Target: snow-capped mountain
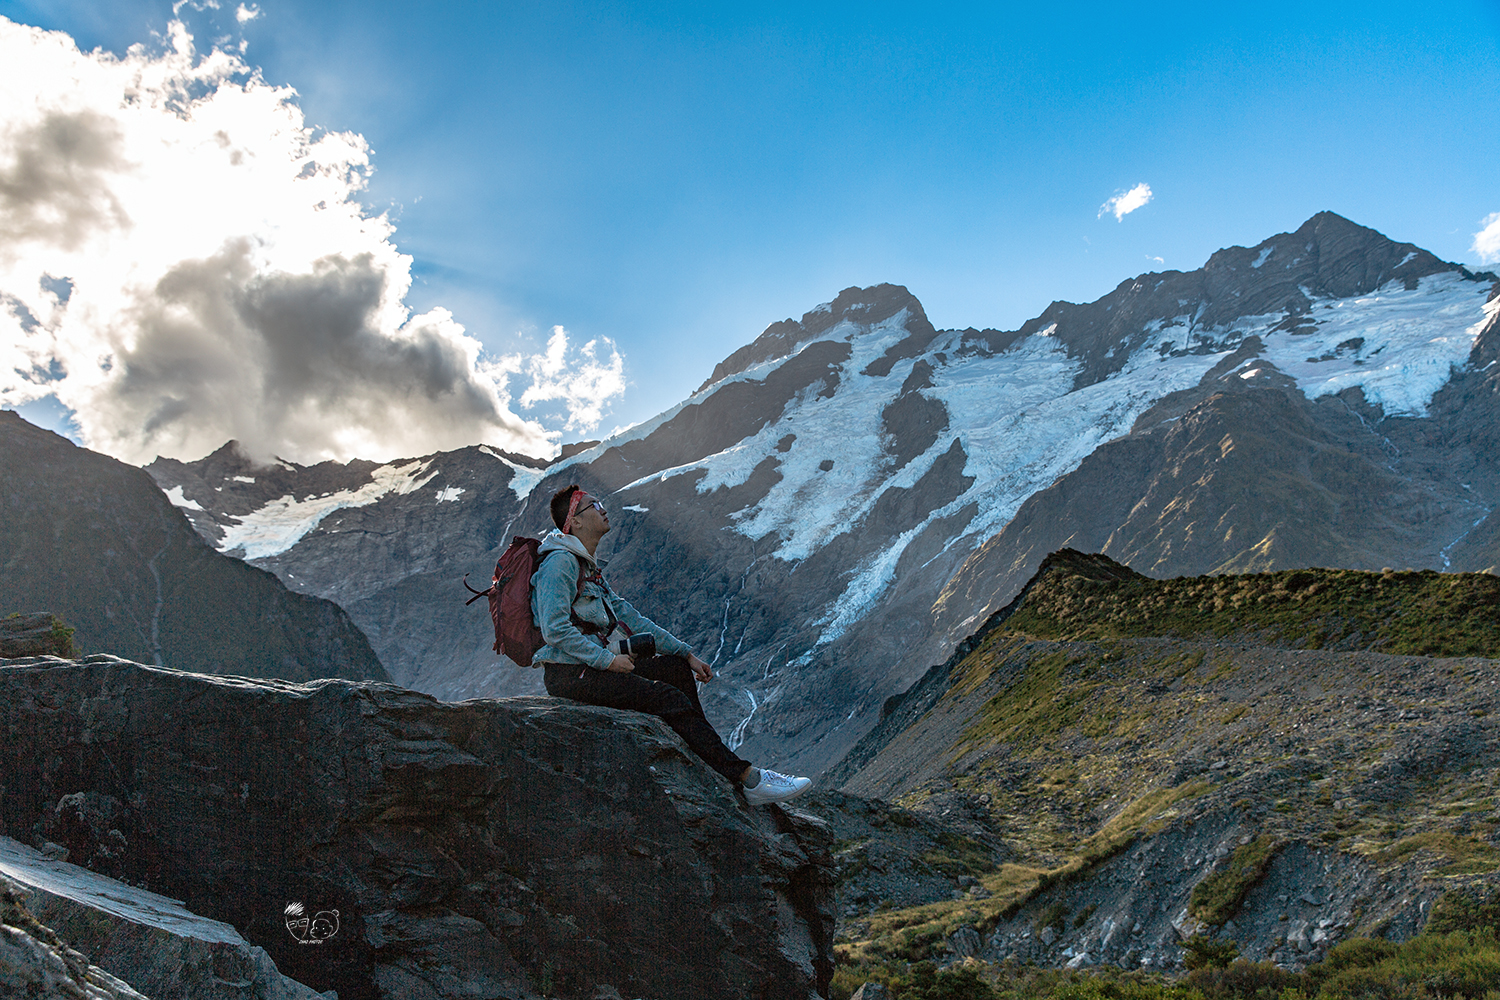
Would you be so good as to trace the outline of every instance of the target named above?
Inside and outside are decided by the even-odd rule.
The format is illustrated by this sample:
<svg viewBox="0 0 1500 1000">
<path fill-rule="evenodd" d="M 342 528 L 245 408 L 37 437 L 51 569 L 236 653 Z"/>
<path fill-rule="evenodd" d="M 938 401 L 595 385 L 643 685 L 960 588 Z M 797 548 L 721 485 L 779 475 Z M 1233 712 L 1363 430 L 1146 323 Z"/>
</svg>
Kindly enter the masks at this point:
<svg viewBox="0 0 1500 1000">
<path fill-rule="evenodd" d="M 542 533 L 551 492 L 574 480 L 609 496 L 614 529 L 601 548 L 614 586 L 716 664 L 721 677 L 703 690 L 707 711 L 750 758 L 816 772 L 834 761 L 879 719 L 884 699 L 904 689 L 1025 581 L 1047 551 L 1089 535 L 1106 552 L 1121 525 L 1153 525 L 1172 558 L 1136 568 L 1204 573 L 1255 549 L 1267 567 L 1388 556 L 1380 547 L 1318 546 L 1340 508 L 1276 509 L 1286 496 L 1329 492 L 1320 474 L 1335 466 L 1358 479 L 1367 464 L 1407 491 L 1382 492 L 1382 517 L 1403 523 L 1399 564 L 1475 569 L 1461 550 L 1433 548 L 1457 521 L 1488 507 L 1500 484 L 1472 443 L 1462 483 L 1451 483 L 1440 439 L 1494 418 L 1492 397 L 1454 409 L 1454 385 L 1473 395 L 1482 333 L 1495 327 L 1494 276 L 1474 274 L 1326 212 L 1255 247 L 1221 250 L 1199 271 L 1144 274 L 1090 305 L 1056 303 L 1017 331 L 933 329 L 916 299 L 898 285 L 848 290 L 796 320 L 781 321 L 724 361 L 696 394 L 650 421 L 545 465 L 481 446 L 393 463 L 252 468 L 231 445 L 193 464 L 158 460 L 149 471 L 213 544 L 275 572 L 291 587 L 339 601 L 360 624 L 396 680 L 450 699 L 538 690 L 537 673 L 502 666 L 491 651 L 487 615 L 462 606 L 461 575 L 484 578 L 512 533 Z M 1290 408 L 1301 414 L 1300 432 L 1327 457 L 1240 448 L 1235 475 L 1215 471 L 1236 449 L 1221 442 L 1263 433 Z M 1217 525 L 1182 513 L 1195 487 L 1172 478 L 1190 453 L 1206 496 L 1232 484 L 1235 502 L 1216 504 Z M 1411 425 L 1430 442 L 1420 469 L 1401 467 L 1389 428 Z M 1306 543 L 1277 549 L 1262 528 L 1292 520 Z M 1332 461 L 1341 434 L 1360 456 L 1363 464 Z M 1214 461 L 1202 436 L 1210 426 L 1224 432 Z M 1276 446 L 1296 451 L 1291 432 L 1271 430 Z"/>
</svg>

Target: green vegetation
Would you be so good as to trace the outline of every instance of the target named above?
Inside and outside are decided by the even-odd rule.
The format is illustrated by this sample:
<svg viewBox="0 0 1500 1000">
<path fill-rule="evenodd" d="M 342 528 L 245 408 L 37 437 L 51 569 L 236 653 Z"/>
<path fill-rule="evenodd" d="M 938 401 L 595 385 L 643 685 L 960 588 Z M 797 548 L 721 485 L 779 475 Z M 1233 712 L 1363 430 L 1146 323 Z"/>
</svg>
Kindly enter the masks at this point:
<svg viewBox="0 0 1500 1000">
<path fill-rule="evenodd" d="M 16 651 L 0 653 L 4 656 L 27 655 L 51 655 L 66 659 L 74 658 L 79 654 L 74 638 L 76 630 L 66 624 L 57 616 L 49 614 L 33 614 L 24 616 L 18 611 L 0 617 L 9 626 L 0 626 L 0 632 L 8 633 L 0 645 L 0 649 L 8 648 Z M 40 627 L 44 623 L 49 623 L 45 630 Z"/>
<path fill-rule="evenodd" d="M 1492 845 L 1469 836 L 1462 836 L 1446 830 L 1430 830 L 1404 837 L 1374 856 L 1379 863 L 1401 862 L 1420 850 L 1442 857 L 1447 863 L 1437 871 L 1444 875 L 1465 875 L 1490 873 L 1500 868 L 1500 854 Z"/>
<path fill-rule="evenodd" d="M 1178 815 L 1172 808 L 1176 804 L 1198 797 L 1211 789 L 1211 783 L 1202 779 L 1195 779 L 1176 786 L 1153 790 L 1134 800 L 1084 842 L 1079 856 L 1087 864 L 1094 864 L 1112 857 L 1142 834 L 1155 833 Z"/>
<path fill-rule="evenodd" d="M 982 977 L 977 964 L 963 964 L 940 970 L 932 962 L 922 961 L 906 966 L 899 963 L 865 963 L 858 966 L 842 966 L 836 969 L 831 988 L 832 1000 L 847 1000 L 860 985 L 866 982 L 879 982 L 902 1000 L 996 1000 L 999 995 Z"/>
<path fill-rule="evenodd" d="M 1460 891 L 1446 893 L 1436 901 L 1425 930 L 1429 934 L 1439 934 L 1462 930 L 1475 930 L 1487 928 L 1500 934 L 1500 887 L 1481 895 Z"/>
<path fill-rule="evenodd" d="M 1006 965 L 993 966 L 971 960 L 940 971 L 931 962 L 863 961 L 838 966 L 832 984 L 833 1000 L 847 1000 L 862 983 L 872 981 L 888 986 L 896 1000 L 1500 1000 L 1500 945 L 1493 926 L 1486 925 L 1436 932 L 1430 924 L 1426 932 L 1402 944 L 1367 938 L 1351 939 L 1332 948 L 1325 959 L 1298 973 L 1264 962 L 1234 960 L 1234 943 L 1197 938 L 1187 944 L 1191 972 L 1179 979 L 1104 966 L 1086 972 Z M 1449 911 L 1473 915 L 1483 907 L 1500 905 L 1500 899 L 1468 900 L 1462 906 L 1449 900 Z"/>
<path fill-rule="evenodd" d="M 66 624 L 60 619 L 54 618 L 48 636 L 57 656 L 66 659 L 70 659 L 76 656 L 77 652 L 73 637 L 76 630 Z"/>
<path fill-rule="evenodd" d="M 1355 939 L 1332 948 L 1324 962 L 1309 968 L 1304 975 L 1309 985 L 1300 992 L 1306 998 L 1392 998 L 1402 1000 L 1435 997 L 1487 1000 L 1500 996 L 1500 944 L 1491 928 L 1442 934 L 1424 934 L 1399 945 L 1373 939 Z"/>
<path fill-rule="evenodd" d="M 868 938 L 839 944 L 835 949 L 841 963 L 857 964 L 893 960 L 916 961 L 926 959 L 960 927 L 966 924 L 982 928 L 994 926 L 1004 913 L 1014 914 L 1024 900 L 1032 894 L 1043 872 L 1036 868 L 1013 864 L 1003 864 L 978 877 L 990 898 L 945 900 L 908 908 L 878 910 L 870 919 Z"/>
<path fill-rule="evenodd" d="M 993 858 L 990 850 L 977 841 L 969 837 L 949 832 L 941 832 L 936 835 L 937 846 L 922 855 L 921 860 L 934 869 L 950 876 L 983 874 L 993 870 Z"/>
<path fill-rule="evenodd" d="M 1153 582 L 1100 558 L 1073 553 L 1040 575 L 1017 612 L 954 667 L 943 711 L 925 722 L 950 743 L 902 793 L 901 806 L 921 812 L 928 797 L 967 799 L 1017 862 L 994 870 L 960 841 L 936 843 L 916 860 L 931 869 L 977 876 L 990 893 L 873 914 L 837 950 L 852 983 L 905 981 L 913 962 L 943 960 L 950 935 L 967 924 L 985 935 L 1007 920 L 1033 931 L 1083 929 L 1093 918 L 1084 886 L 1102 863 L 1167 828 L 1186 831 L 1228 809 L 1251 839 L 1233 851 L 1193 888 L 1188 912 L 1211 929 L 1233 920 L 1286 842 L 1328 846 L 1427 880 L 1470 883 L 1500 870 L 1500 813 L 1490 720 L 1495 718 L 1492 664 L 1266 653 L 1257 645 L 1407 653 L 1500 656 L 1500 580 L 1483 574 L 1373 573 L 1325 570 Z M 1101 967 L 1073 971 L 975 965 L 994 996 L 1008 1000 L 1079 998 L 1162 1000 L 1455 1000 L 1500 1000 L 1500 973 L 1473 994 L 1500 956 L 1500 896 L 1444 897 L 1421 943 L 1350 942 L 1302 974 L 1235 958 L 1235 944 L 1214 934 L 1187 948 L 1194 968 L 1180 979 Z M 1356 933 L 1382 934 L 1390 919 L 1360 905 L 1346 924 Z M 1433 738 L 1452 729 L 1452 752 L 1435 757 Z"/>
<path fill-rule="evenodd" d="M 1214 939 L 1201 935 L 1195 935 L 1184 942 L 1184 965 L 1190 970 L 1227 968 L 1239 955 L 1238 945 L 1232 940 Z"/>
<path fill-rule="evenodd" d="M 1032 743 L 1057 734 L 1078 721 L 1090 705 L 1089 695 L 1099 684 L 1086 682 L 1068 669 L 1076 660 L 1064 650 L 1034 658 L 1028 665 L 1022 678 L 984 704 L 975 723 L 965 734 L 966 740 L 983 743 L 1010 741 Z"/>
<path fill-rule="evenodd" d="M 1154 636 L 1255 640 L 1260 644 L 1302 648 L 1357 648 L 1397 654 L 1500 657 L 1500 578 L 1484 573 L 1441 574 L 1431 570 L 1381 573 L 1338 569 L 1305 569 L 1257 574 L 1150 579 L 1100 557 L 1064 552 L 1054 557 L 1049 572 L 1029 593 L 1024 604 L 1003 624 L 1007 631 L 1048 640 L 1091 640 Z"/>
<path fill-rule="evenodd" d="M 1268 834 L 1264 834 L 1247 844 L 1239 846 L 1231 855 L 1225 868 L 1201 880 L 1192 890 L 1189 905 L 1190 914 L 1212 926 L 1222 925 L 1233 916 L 1249 891 L 1264 878 L 1278 846 L 1276 838 Z"/>
</svg>

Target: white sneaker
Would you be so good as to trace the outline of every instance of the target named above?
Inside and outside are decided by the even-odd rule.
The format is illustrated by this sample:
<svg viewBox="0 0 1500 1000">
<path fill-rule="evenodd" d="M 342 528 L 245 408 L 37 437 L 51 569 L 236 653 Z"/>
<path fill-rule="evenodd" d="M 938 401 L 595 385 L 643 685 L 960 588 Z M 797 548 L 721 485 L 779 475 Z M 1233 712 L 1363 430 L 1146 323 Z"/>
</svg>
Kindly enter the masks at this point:
<svg viewBox="0 0 1500 1000">
<path fill-rule="evenodd" d="M 758 805 L 786 801 L 808 790 L 812 785 L 811 778 L 786 775 L 774 771 L 761 768 L 759 782 L 754 788 L 744 787 L 740 788 L 750 805 Z"/>
</svg>

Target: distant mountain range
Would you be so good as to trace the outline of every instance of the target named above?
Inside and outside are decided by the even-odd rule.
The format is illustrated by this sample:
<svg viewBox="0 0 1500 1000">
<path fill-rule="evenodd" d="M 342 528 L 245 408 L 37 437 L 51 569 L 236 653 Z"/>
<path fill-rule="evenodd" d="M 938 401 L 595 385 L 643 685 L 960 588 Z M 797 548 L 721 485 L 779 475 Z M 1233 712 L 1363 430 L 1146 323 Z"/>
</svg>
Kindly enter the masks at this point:
<svg viewBox="0 0 1500 1000">
<path fill-rule="evenodd" d="M 721 678 L 704 688 L 706 710 L 749 758 L 814 773 L 832 764 L 879 721 L 885 700 L 906 689 L 1022 587 L 1047 553 L 1066 546 L 1102 552 L 1150 576 L 1302 567 L 1488 569 L 1500 563 L 1500 527 L 1488 518 L 1500 494 L 1496 281 L 1326 212 L 1292 232 L 1217 252 L 1199 271 L 1142 274 L 1091 304 L 1056 303 L 1017 330 L 936 330 L 904 287 L 850 288 L 796 320 L 780 321 L 724 361 L 694 395 L 645 423 L 544 464 L 483 446 L 394 462 L 255 465 L 232 444 L 191 464 L 159 458 L 147 470 L 214 546 L 274 572 L 292 589 L 338 601 L 362 628 L 397 682 L 448 699 L 539 691 L 537 673 L 506 666 L 493 655 L 486 614 L 463 606 L 462 574 L 484 578 L 512 534 L 547 530 L 547 496 L 573 480 L 607 496 L 615 529 L 601 548 L 614 586 L 716 663 Z"/>
<path fill-rule="evenodd" d="M 290 592 L 274 575 L 211 549 L 142 470 L 78 447 L 53 432 L 36 428 L 11 411 L 0 413 L 0 614 L 51 611 L 77 630 L 73 637 L 81 655 L 104 652 L 181 670 L 302 681 L 318 678 L 389 680 L 370 644 L 344 611 L 328 600 Z"/>
</svg>

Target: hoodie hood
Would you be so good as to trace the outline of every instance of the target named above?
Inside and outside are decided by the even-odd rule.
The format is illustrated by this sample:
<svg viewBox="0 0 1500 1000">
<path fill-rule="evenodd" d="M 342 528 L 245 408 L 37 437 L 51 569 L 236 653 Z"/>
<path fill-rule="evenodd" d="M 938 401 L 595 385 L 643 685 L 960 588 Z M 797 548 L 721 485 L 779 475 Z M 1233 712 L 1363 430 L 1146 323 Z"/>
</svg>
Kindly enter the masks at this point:
<svg viewBox="0 0 1500 1000">
<path fill-rule="evenodd" d="M 587 564 L 597 570 L 599 565 L 595 558 L 577 537 L 570 534 L 566 534 L 557 529 L 553 529 L 540 540 L 539 555 L 543 557 L 552 551 L 561 549 L 568 551 L 585 560 Z"/>
</svg>

